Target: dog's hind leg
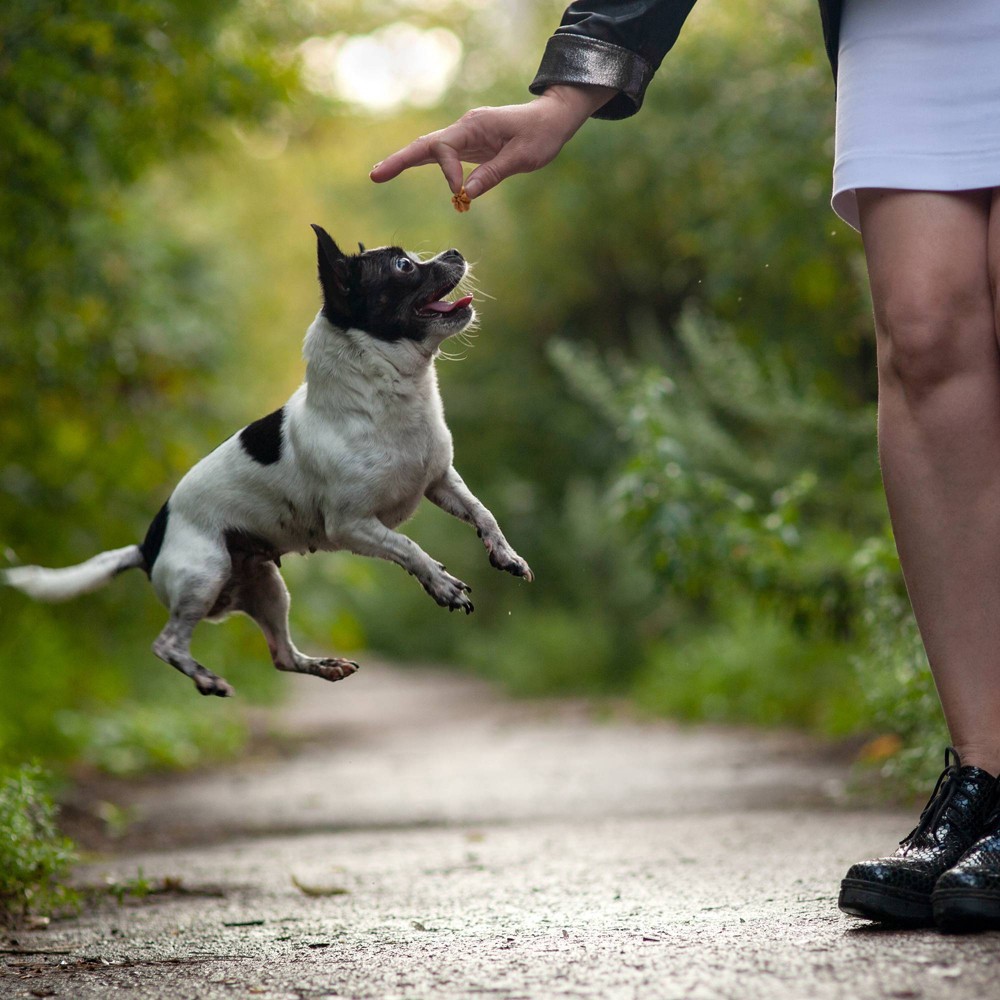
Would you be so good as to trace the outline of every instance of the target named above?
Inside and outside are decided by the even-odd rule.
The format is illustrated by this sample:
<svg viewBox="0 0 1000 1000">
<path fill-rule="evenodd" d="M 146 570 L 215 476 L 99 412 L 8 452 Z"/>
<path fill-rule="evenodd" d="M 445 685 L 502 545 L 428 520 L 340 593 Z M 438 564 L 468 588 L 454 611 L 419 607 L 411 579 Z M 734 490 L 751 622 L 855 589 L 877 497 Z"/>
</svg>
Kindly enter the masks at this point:
<svg viewBox="0 0 1000 1000">
<path fill-rule="evenodd" d="M 236 607 L 248 615 L 258 624 L 265 636 L 275 667 L 280 670 L 314 675 L 330 681 L 342 680 L 360 669 L 356 662 L 341 658 L 319 658 L 306 656 L 296 648 L 289 633 L 288 620 L 290 600 L 287 588 L 276 565 L 270 562 L 259 565 L 255 572 L 241 580 Z"/>
<path fill-rule="evenodd" d="M 187 613 L 172 614 L 170 620 L 153 643 L 153 651 L 155 655 L 192 679 L 200 694 L 227 697 L 233 694 L 232 686 L 194 659 L 190 652 L 190 642 L 194 628 L 204 615 L 198 612 Z"/>
<path fill-rule="evenodd" d="M 225 576 L 186 578 L 170 603 L 170 619 L 152 645 L 155 655 L 192 679 L 201 694 L 227 697 L 233 694 L 232 686 L 194 659 L 190 651 L 190 643 L 194 629 L 201 620 L 228 610 L 224 605 Z"/>
</svg>

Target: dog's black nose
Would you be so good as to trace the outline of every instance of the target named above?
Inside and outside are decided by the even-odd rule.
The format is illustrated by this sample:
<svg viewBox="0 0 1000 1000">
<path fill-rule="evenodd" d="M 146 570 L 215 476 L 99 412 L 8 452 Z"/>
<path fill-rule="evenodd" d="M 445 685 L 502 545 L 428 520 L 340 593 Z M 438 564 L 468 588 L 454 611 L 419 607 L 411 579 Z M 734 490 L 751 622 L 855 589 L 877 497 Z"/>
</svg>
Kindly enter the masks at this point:
<svg viewBox="0 0 1000 1000">
<path fill-rule="evenodd" d="M 464 260 L 463 256 L 457 248 L 451 248 L 443 253 L 442 257 L 459 261 Z"/>
</svg>

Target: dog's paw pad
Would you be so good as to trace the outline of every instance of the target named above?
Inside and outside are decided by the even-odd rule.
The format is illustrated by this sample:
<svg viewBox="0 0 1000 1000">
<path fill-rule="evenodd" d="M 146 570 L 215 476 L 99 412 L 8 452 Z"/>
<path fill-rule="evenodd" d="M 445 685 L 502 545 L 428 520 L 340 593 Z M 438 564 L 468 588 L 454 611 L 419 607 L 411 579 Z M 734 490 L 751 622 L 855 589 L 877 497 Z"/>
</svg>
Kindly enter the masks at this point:
<svg viewBox="0 0 1000 1000">
<path fill-rule="evenodd" d="M 315 675 L 332 682 L 344 679 L 354 674 L 361 667 L 357 662 L 339 658 L 325 658 L 316 662 L 312 670 Z"/>
<path fill-rule="evenodd" d="M 221 678 L 213 676 L 204 678 L 199 677 L 194 680 L 199 693 L 206 696 L 231 697 L 234 693 L 234 688 L 227 682 Z"/>
</svg>

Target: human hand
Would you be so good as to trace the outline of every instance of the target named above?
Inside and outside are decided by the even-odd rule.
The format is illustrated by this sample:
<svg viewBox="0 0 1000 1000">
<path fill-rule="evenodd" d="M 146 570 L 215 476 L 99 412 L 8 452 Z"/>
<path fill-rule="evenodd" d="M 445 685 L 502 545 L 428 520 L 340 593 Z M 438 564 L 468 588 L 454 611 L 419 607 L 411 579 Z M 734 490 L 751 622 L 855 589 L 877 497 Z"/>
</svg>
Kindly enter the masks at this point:
<svg viewBox="0 0 1000 1000">
<path fill-rule="evenodd" d="M 480 164 L 464 183 L 469 198 L 476 198 L 513 174 L 535 171 L 549 163 L 591 114 L 617 93 L 613 88 L 585 85 L 556 85 L 547 89 L 541 96 L 526 104 L 478 108 L 468 112 L 452 125 L 418 139 L 383 160 L 372 169 L 369 177 L 377 183 L 391 180 L 408 168 L 435 163 L 439 165 L 453 193 L 458 194 L 463 184 L 463 161 Z"/>
</svg>

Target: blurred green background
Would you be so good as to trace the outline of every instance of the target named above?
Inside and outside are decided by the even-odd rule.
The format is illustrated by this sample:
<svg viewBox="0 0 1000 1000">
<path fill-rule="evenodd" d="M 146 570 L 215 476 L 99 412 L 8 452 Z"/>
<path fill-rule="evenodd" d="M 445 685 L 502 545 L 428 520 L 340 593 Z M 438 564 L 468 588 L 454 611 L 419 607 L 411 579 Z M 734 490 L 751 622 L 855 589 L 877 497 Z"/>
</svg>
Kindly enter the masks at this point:
<svg viewBox="0 0 1000 1000">
<path fill-rule="evenodd" d="M 65 1 L 7 0 L 0 13 L 0 548 L 8 563 L 68 564 L 138 539 L 182 472 L 225 436 L 280 404 L 301 380 L 300 339 L 319 305 L 310 222 L 322 223 L 344 247 L 394 242 L 420 252 L 456 246 L 475 264 L 482 328 L 472 348 L 438 366 L 460 471 L 537 573 L 531 586 L 492 571 L 474 534 L 436 509 L 422 510 L 406 530 L 476 591 L 474 616 L 447 616 L 399 568 L 340 554 L 286 561 L 295 631 L 304 647 L 361 657 L 370 649 L 402 660 L 446 662 L 497 679 L 518 695 L 628 696 L 646 710 L 684 719 L 799 726 L 826 734 L 882 736 L 872 752 L 889 772 L 920 768 L 942 743 L 937 709 L 890 540 L 875 455 L 873 342 L 860 239 L 828 209 L 835 93 L 812 0 L 701 3 L 653 84 L 641 114 L 625 122 L 590 122 L 544 173 L 512 179 L 459 216 L 436 168 L 414 171 L 378 188 L 366 179 L 372 162 L 475 105 L 520 102 L 563 4 L 476 0 L 198 0 Z M 153 767 L 184 767 L 240 748 L 246 729 L 238 702 L 204 699 L 148 650 L 165 614 L 138 573 L 68 605 L 40 606 L 11 591 L 0 592 L 0 760 L 83 761 L 120 774 Z M 275 700 L 281 688 L 256 627 L 239 618 L 196 634 L 195 653 L 250 700 Z"/>
</svg>

